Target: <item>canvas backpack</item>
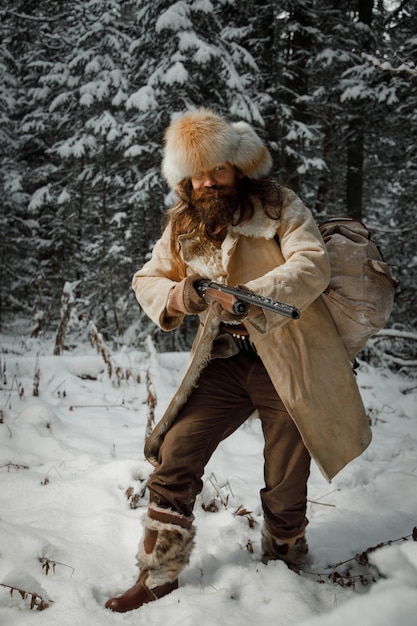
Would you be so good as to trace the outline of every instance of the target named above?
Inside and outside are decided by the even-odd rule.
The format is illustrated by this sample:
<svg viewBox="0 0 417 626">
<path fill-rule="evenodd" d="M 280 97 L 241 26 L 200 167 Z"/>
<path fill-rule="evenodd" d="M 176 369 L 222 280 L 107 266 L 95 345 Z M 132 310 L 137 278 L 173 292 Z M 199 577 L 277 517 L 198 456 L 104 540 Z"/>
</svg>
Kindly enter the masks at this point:
<svg viewBox="0 0 417 626">
<path fill-rule="evenodd" d="M 371 239 L 369 231 L 363 223 L 350 218 L 336 217 L 321 223 L 319 228 L 328 251 L 331 269 L 331 279 L 328 287 L 322 296 L 332 316 L 339 333 L 345 345 L 349 357 L 353 362 L 357 354 L 365 345 L 368 339 L 384 327 L 389 319 L 394 302 L 398 284 L 392 275 L 389 266 L 385 263 L 378 247 Z"/>
</svg>

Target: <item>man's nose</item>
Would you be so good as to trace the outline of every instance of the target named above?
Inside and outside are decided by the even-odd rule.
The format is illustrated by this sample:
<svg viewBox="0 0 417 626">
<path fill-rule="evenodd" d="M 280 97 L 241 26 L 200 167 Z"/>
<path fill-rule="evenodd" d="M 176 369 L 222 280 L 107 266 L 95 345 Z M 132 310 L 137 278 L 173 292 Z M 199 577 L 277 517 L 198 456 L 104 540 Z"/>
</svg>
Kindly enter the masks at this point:
<svg viewBox="0 0 417 626">
<path fill-rule="evenodd" d="M 203 186 L 206 187 L 212 187 L 216 185 L 216 181 L 212 174 L 207 173 L 204 180 Z"/>
</svg>

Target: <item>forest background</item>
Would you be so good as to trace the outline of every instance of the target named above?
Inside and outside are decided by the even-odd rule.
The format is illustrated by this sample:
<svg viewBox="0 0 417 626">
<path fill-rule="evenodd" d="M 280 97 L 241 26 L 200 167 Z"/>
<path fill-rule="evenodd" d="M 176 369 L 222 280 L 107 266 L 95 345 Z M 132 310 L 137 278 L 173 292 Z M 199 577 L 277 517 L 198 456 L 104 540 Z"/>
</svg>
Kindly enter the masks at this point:
<svg viewBox="0 0 417 626">
<path fill-rule="evenodd" d="M 192 322 L 167 336 L 160 333 L 137 306 L 130 285 L 133 272 L 143 264 L 160 235 L 165 211 L 173 200 L 159 172 L 164 130 L 174 115 L 194 106 L 209 106 L 230 119 L 250 121 L 268 145 L 273 158 L 273 175 L 298 193 L 319 222 L 336 215 L 350 215 L 366 222 L 402 287 L 389 325 L 401 332 L 416 330 L 417 230 L 417 16 L 413 0 L 151 0 L 0 0 L 0 166 L 1 170 L 0 237 L 0 331 L 12 329 L 37 337 L 48 331 L 56 332 L 55 354 L 62 352 L 67 331 L 82 335 L 90 321 L 116 347 L 125 343 L 140 345 L 149 334 L 160 349 L 187 350 L 193 333 Z M 385 347 L 395 365 L 412 356 L 406 342 L 397 347 L 391 335 Z"/>
</svg>

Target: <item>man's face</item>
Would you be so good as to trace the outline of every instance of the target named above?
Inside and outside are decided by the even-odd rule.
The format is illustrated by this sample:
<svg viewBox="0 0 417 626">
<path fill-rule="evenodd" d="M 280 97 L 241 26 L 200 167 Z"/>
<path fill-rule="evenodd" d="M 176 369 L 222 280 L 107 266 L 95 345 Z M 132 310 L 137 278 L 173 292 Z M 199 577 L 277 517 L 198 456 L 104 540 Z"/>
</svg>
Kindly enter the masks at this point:
<svg viewBox="0 0 417 626">
<path fill-rule="evenodd" d="M 192 186 L 194 190 L 205 188 L 209 188 L 217 186 L 222 187 L 234 187 L 236 183 L 237 175 L 235 168 L 229 163 L 225 162 L 214 166 L 210 169 L 196 173 L 191 179 Z"/>
<path fill-rule="evenodd" d="M 214 233 L 218 232 L 224 227 L 231 223 L 235 212 L 239 205 L 237 183 L 239 177 L 234 167 L 228 163 L 222 163 L 208 170 L 198 173 L 191 178 L 192 189 L 191 192 L 191 199 L 200 222 L 206 226 L 209 232 Z"/>
</svg>

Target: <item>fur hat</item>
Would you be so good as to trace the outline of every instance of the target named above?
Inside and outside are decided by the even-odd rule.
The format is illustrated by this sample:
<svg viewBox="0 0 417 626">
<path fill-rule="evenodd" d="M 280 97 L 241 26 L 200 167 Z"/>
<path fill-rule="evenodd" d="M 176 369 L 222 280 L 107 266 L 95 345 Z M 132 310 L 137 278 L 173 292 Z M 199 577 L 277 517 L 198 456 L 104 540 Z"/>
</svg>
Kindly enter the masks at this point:
<svg viewBox="0 0 417 626">
<path fill-rule="evenodd" d="M 198 172 L 209 169 L 217 164 L 228 162 L 238 168 L 243 175 L 253 179 L 257 179 L 268 174 L 272 165 L 272 159 L 266 146 L 250 125 L 243 121 L 230 123 L 211 110 L 204 108 L 198 108 L 181 116 L 168 127 L 165 134 L 165 145 L 162 169 L 165 178 L 171 188 L 175 188 L 178 183 L 184 179 L 192 176 Z"/>
</svg>

